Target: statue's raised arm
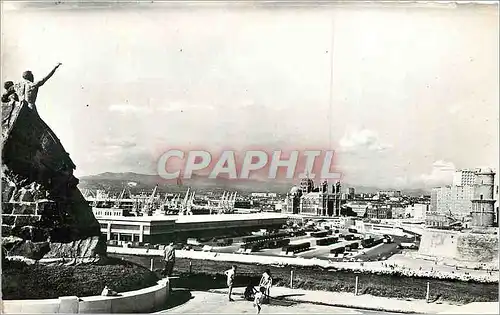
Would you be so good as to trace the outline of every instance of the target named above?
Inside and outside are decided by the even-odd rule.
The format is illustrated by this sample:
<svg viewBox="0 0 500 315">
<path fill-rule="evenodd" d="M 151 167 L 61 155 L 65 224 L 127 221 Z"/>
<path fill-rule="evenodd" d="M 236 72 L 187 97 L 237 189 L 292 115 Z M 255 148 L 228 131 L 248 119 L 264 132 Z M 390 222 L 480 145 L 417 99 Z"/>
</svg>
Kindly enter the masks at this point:
<svg viewBox="0 0 500 315">
<path fill-rule="evenodd" d="M 35 85 L 38 87 L 42 86 L 47 81 L 53 76 L 55 72 L 55 71 L 63 64 L 59 63 L 49 72 L 49 74 L 42 79 L 36 82 Z"/>
<path fill-rule="evenodd" d="M 47 80 L 51 78 L 57 69 L 62 63 L 58 63 L 51 71 L 49 74 L 39 81 L 35 81 L 33 73 L 29 70 L 25 71 L 22 76 L 23 80 L 20 83 L 16 84 L 16 91 L 19 97 L 20 103 L 27 103 L 28 107 L 36 111 L 36 101 L 38 93 L 39 87 L 43 85 Z"/>
</svg>

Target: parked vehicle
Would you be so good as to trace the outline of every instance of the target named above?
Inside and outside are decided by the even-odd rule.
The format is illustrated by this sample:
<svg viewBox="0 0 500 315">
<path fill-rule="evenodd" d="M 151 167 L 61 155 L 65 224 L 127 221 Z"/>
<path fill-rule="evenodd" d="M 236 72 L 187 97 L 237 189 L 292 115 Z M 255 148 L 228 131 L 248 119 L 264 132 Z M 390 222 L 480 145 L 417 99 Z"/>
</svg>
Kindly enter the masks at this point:
<svg viewBox="0 0 500 315">
<path fill-rule="evenodd" d="M 286 253 L 286 254 L 290 253 L 294 253 L 302 252 L 310 249 L 310 243 L 308 242 L 304 242 L 304 243 L 288 245 L 282 248 L 282 251 Z"/>
</svg>

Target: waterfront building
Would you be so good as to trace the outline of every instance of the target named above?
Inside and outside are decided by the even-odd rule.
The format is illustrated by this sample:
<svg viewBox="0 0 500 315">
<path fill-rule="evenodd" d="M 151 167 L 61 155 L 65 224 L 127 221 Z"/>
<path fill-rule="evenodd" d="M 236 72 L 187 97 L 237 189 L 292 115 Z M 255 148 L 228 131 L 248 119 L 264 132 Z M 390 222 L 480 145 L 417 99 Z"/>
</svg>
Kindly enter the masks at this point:
<svg viewBox="0 0 500 315">
<path fill-rule="evenodd" d="M 121 217 L 105 216 L 96 218 L 100 224 L 102 233 L 106 236 L 107 240 L 148 243 L 155 244 L 164 244 L 171 241 L 176 241 L 181 242 L 193 237 L 221 237 L 245 235 L 250 232 L 262 229 L 279 229 L 285 225 L 287 218 L 283 214 L 263 213 L 257 214 L 233 214 L 180 216 L 176 215 L 128 217 Z"/>
<path fill-rule="evenodd" d="M 365 222 L 358 220 L 355 223 L 355 228 L 362 233 L 378 235 L 388 235 L 403 236 L 406 234 L 402 227 L 396 226 L 393 224 L 381 223 Z"/>
</svg>

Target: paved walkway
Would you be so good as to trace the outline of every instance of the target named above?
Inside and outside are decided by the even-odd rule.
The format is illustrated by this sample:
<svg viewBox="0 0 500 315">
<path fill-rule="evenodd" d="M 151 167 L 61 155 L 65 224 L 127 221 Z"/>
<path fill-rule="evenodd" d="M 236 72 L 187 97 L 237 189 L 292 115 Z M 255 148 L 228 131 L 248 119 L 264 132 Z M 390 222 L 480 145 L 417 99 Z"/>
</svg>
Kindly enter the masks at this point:
<svg viewBox="0 0 500 315">
<path fill-rule="evenodd" d="M 276 299 L 283 299 L 296 302 L 305 303 L 313 303 L 331 306 L 373 310 L 388 312 L 423 313 L 428 314 L 434 314 L 446 311 L 453 307 L 454 305 L 446 303 L 439 304 L 435 303 L 428 303 L 423 300 L 407 300 L 366 295 L 360 295 L 356 296 L 352 293 L 319 291 L 313 291 L 298 289 L 292 289 L 284 287 L 273 287 L 270 295 Z M 235 295 L 243 295 L 244 287 L 232 289 Z M 215 289 L 209 291 L 227 294 L 227 289 Z"/>
<path fill-rule="evenodd" d="M 197 291 L 191 291 L 192 299 L 179 306 L 158 312 L 159 313 L 184 314 L 255 314 L 256 310 L 250 301 L 243 300 L 243 298 L 235 295 L 234 302 L 229 302 L 226 295 L 216 293 Z M 263 305 L 261 314 L 354 314 L 369 314 L 373 315 L 380 314 L 390 314 L 392 313 L 360 310 L 313 304 L 303 303 L 295 303 L 292 301 L 282 300 L 284 301 L 272 301 L 270 305 Z"/>
<path fill-rule="evenodd" d="M 499 306 L 499 302 L 476 302 L 461 306 L 456 306 L 440 314 L 500 314 Z"/>
</svg>

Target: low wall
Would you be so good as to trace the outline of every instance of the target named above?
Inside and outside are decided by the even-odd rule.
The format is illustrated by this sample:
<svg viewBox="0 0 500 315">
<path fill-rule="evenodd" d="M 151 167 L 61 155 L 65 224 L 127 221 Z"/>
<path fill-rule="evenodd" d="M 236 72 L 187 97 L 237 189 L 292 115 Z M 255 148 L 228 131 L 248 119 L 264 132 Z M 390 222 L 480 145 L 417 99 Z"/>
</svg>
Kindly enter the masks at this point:
<svg viewBox="0 0 500 315">
<path fill-rule="evenodd" d="M 457 247 L 457 242 L 460 232 L 450 231 L 433 230 L 429 229 L 423 233 L 420 244 L 419 249 L 419 254 L 433 256 L 437 256 L 449 258 L 454 258 L 458 256 Z"/>
<path fill-rule="evenodd" d="M 24 314 L 47 313 L 143 313 L 152 312 L 161 308 L 166 303 L 169 293 L 169 279 L 160 279 L 157 285 L 139 290 L 120 293 L 120 296 L 93 296 L 81 298 L 74 296 L 61 297 L 57 299 L 25 300 L 6 300 L 2 301 L 2 313 L 9 314 Z"/>
<path fill-rule="evenodd" d="M 402 228 L 395 227 L 391 228 L 383 228 L 377 227 L 377 224 L 365 224 L 363 227 L 363 232 L 369 234 L 377 234 L 381 235 L 385 234 L 390 235 L 404 237 L 407 233 L 404 232 Z"/>
<path fill-rule="evenodd" d="M 419 254 L 424 255 L 431 256 L 443 259 L 450 259 L 459 261 L 463 261 L 483 263 L 495 263 L 498 267 L 498 235 L 492 234 L 486 234 L 464 233 L 454 231 L 438 230 L 429 229 L 424 232 L 422 236 L 419 250 Z"/>
</svg>

